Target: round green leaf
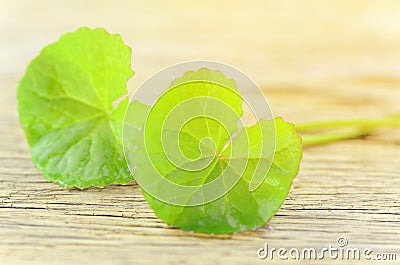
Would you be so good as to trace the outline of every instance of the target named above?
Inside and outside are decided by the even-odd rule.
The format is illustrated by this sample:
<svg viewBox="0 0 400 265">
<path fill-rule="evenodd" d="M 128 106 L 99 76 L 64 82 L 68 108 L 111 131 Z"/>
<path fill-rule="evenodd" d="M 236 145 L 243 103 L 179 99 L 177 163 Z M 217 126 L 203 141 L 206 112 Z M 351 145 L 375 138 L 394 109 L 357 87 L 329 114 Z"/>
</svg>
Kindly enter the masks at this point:
<svg viewBox="0 0 400 265">
<path fill-rule="evenodd" d="M 56 42 L 47 46 L 41 51 L 40 55 L 31 61 L 17 89 L 18 106 L 20 121 L 31 149 L 32 159 L 34 163 L 42 172 L 45 178 L 61 185 L 82 188 L 93 186 L 102 187 L 108 184 L 115 183 L 125 184 L 133 179 L 126 165 L 122 148 L 122 123 L 128 99 L 123 100 L 116 104 L 116 100 L 127 94 L 126 83 L 133 74 L 130 66 L 131 54 L 131 49 L 126 46 L 119 35 L 111 35 L 102 28 L 91 29 L 84 27 L 72 33 L 65 34 Z"/>
<path fill-rule="evenodd" d="M 173 82 L 171 86 L 151 107 L 137 100 L 131 102 L 126 115 L 124 131 L 124 150 L 128 164 L 142 190 L 147 201 L 158 217 L 170 225 L 186 230 L 209 233 L 230 233 L 254 229 L 267 223 L 279 208 L 288 194 L 293 178 L 297 175 L 302 154 L 300 137 L 295 131 L 294 126 L 279 118 L 268 120 L 261 119 L 251 127 L 237 126 L 238 119 L 243 115 L 242 100 L 233 80 L 227 78 L 220 72 L 203 68 L 195 72 L 191 71 Z M 204 186 L 221 178 L 226 192 L 220 192 L 222 189 L 205 189 Z M 250 185 L 255 178 L 262 183 L 258 185 Z M 212 80 L 204 83 L 198 80 Z M 189 186 L 191 192 L 185 193 Z M 164 179 L 157 178 L 159 173 Z M 263 176 L 259 176 L 258 172 L 263 172 Z M 214 194 L 220 194 L 212 200 Z M 186 163 L 182 156 L 187 157 Z M 197 116 L 191 113 L 201 113 Z"/>
</svg>

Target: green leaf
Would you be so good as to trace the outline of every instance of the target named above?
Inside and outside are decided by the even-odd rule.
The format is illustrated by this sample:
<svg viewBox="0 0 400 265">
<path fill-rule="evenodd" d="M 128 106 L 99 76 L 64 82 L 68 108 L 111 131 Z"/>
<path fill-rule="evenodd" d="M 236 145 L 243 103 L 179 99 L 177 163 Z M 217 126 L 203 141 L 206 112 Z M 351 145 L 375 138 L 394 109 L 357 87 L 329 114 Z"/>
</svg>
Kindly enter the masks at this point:
<svg viewBox="0 0 400 265">
<path fill-rule="evenodd" d="M 136 100 L 131 103 L 125 120 L 124 135 L 125 154 L 131 170 L 135 175 L 147 201 L 158 217 L 170 225 L 187 230 L 209 233 L 230 233 L 254 229 L 265 224 L 274 215 L 288 194 L 293 178 L 297 175 L 302 154 L 301 149 L 301 139 L 295 131 L 294 126 L 278 118 L 271 120 L 262 120 L 250 127 L 237 126 L 237 121 L 243 114 L 241 97 L 234 83 L 218 71 L 212 71 L 203 68 L 196 72 L 188 72 L 182 78 L 175 80 L 169 90 L 164 93 L 152 107 L 147 106 Z M 221 183 L 233 187 L 211 201 L 212 192 L 221 193 L 220 189 L 208 190 L 202 187 L 223 178 Z M 260 185 L 250 185 L 255 177 L 262 181 Z M 180 186 L 191 187 L 191 195 L 184 194 L 186 190 Z M 201 116 L 193 117 L 196 112 L 210 115 L 210 117 Z M 268 153 L 275 144 L 274 153 Z M 177 184 L 177 188 L 166 181 Z M 258 172 L 264 172 L 261 179 Z M 181 204 L 182 200 L 187 200 L 185 205 Z M 180 153 L 173 149 L 179 147 Z M 181 155 L 190 160 L 181 159 Z M 158 173 L 163 179 L 157 178 Z M 213 82 L 203 82 L 209 79 Z M 197 203 L 202 200 L 207 203 Z M 276 131 L 275 142 L 273 137 Z M 197 79 L 201 81 L 190 82 Z"/>
<path fill-rule="evenodd" d="M 32 159 L 34 163 L 48 180 L 65 186 L 83 188 L 91 186 L 102 187 L 111 183 L 125 184 L 133 179 L 126 165 L 122 148 L 122 124 L 125 111 L 129 100 L 125 99 L 115 106 L 115 101 L 127 94 L 126 82 L 134 74 L 130 67 L 131 49 L 126 46 L 119 35 L 111 35 L 102 28 L 91 29 L 84 27 L 72 33 L 65 34 L 55 43 L 48 45 L 41 51 L 40 55 L 31 61 L 24 76 L 18 85 L 17 94 L 20 122 L 24 130 L 31 149 Z"/>
</svg>

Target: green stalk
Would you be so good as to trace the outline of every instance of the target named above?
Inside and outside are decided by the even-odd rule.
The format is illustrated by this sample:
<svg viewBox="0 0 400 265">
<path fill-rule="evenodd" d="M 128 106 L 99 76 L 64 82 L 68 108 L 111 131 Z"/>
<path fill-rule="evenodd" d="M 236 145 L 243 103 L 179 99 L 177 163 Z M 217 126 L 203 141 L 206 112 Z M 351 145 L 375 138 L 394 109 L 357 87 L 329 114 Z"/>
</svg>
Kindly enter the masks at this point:
<svg viewBox="0 0 400 265">
<path fill-rule="evenodd" d="M 356 131 L 344 132 L 340 132 L 328 133 L 312 135 L 304 135 L 303 138 L 303 146 L 311 146 L 330 143 L 343 140 L 356 139 L 362 138 L 368 135 L 369 134 L 364 131 L 360 130 L 354 130 Z"/>
<path fill-rule="evenodd" d="M 400 119 L 392 117 L 379 119 L 365 119 L 343 120 L 324 121 L 316 122 L 311 122 L 296 124 L 296 130 L 303 135 L 304 140 L 303 145 L 308 146 L 323 144 L 344 140 L 362 138 L 372 133 L 379 128 L 400 128 Z"/>
<path fill-rule="evenodd" d="M 388 118 L 384 118 L 382 119 L 365 119 L 343 120 L 324 121 L 314 122 L 308 122 L 304 123 L 296 124 L 297 131 L 302 132 L 317 130 L 352 127 L 352 128 L 356 127 L 360 128 L 373 129 L 381 128 L 385 127 L 400 128 L 400 119 Z"/>
</svg>

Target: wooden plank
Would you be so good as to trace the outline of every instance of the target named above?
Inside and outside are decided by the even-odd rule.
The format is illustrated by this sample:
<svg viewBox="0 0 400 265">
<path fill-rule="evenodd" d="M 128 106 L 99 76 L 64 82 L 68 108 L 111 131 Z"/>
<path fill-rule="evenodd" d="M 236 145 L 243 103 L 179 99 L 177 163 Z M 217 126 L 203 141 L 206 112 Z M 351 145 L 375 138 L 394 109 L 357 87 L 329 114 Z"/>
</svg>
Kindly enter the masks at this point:
<svg viewBox="0 0 400 265">
<path fill-rule="evenodd" d="M 128 44 L 136 46 L 132 64 L 137 74 L 129 84 L 130 91 L 151 74 L 167 65 L 190 59 L 207 59 L 226 62 L 244 71 L 257 81 L 268 98 L 274 113 L 295 122 L 343 118 L 378 117 L 400 112 L 398 101 L 400 97 L 400 28 L 400 1 L 274 1 L 230 4 L 226 2 L 203 1 L 196 3 L 173 1 L 166 6 L 159 2 L 118 2 L 98 1 L 4 1 L 0 10 L 1 50 L 0 83 L 0 264 L 153 264 L 157 262 L 161 264 L 231 264 L 280 263 L 278 259 L 262 261 L 258 259 L 256 251 L 266 243 L 274 247 L 296 248 L 311 247 L 321 248 L 336 244 L 337 237 L 344 236 L 352 247 L 371 248 L 376 252 L 395 252 L 400 260 L 400 147 L 400 130 L 382 130 L 364 140 L 356 140 L 305 149 L 300 172 L 285 203 L 269 224 L 254 231 L 229 235 L 207 235 L 187 232 L 169 227 L 157 218 L 144 200 L 137 185 L 133 183 L 125 186 L 112 185 L 104 189 L 91 188 L 84 191 L 64 188 L 46 181 L 30 161 L 29 149 L 19 126 L 16 109 L 15 88 L 29 60 L 37 54 L 42 46 L 54 40 L 63 32 L 72 30 L 81 25 L 104 25 L 109 31 L 121 33 Z M 341 261 L 327 259 L 326 264 L 337 264 Z"/>
</svg>

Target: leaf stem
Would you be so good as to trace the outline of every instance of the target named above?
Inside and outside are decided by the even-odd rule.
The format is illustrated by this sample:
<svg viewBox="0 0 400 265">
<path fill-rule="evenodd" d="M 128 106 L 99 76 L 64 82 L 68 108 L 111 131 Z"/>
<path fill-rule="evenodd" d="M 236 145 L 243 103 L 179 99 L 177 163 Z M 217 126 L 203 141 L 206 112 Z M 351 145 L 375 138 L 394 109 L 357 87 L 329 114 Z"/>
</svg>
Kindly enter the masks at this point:
<svg viewBox="0 0 400 265">
<path fill-rule="evenodd" d="M 304 141 L 304 146 L 309 146 L 329 143 L 343 140 L 363 138 L 379 128 L 400 128 L 400 119 L 397 118 L 393 117 L 378 119 L 362 119 L 344 120 L 322 121 L 301 123 L 296 125 L 296 130 L 303 135 Z"/>
<path fill-rule="evenodd" d="M 299 132 L 303 132 L 315 130 L 331 129 L 333 128 L 360 127 L 369 129 L 376 128 L 389 127 L 396 128 L 400 128 L 400 119 L 388 118 L 384 118 L 382 119 L 364 119 L 344 120 L 322 121 L 315 122 L 311 122 L 296 124 L 296 128 Z"/>
<path fill-rule="evenodd" d="M 322 134 L 312 135 L 304 135 L 303 138 L 303 146 L 311 146 L 330 143 L 343 140 L 356 139 L 362 138 L 368 135 L 369 134 L 364 131 L 360 130 L 354 130 L 356 131 L 344 132 L 326 133 Z"/>
</svg>

